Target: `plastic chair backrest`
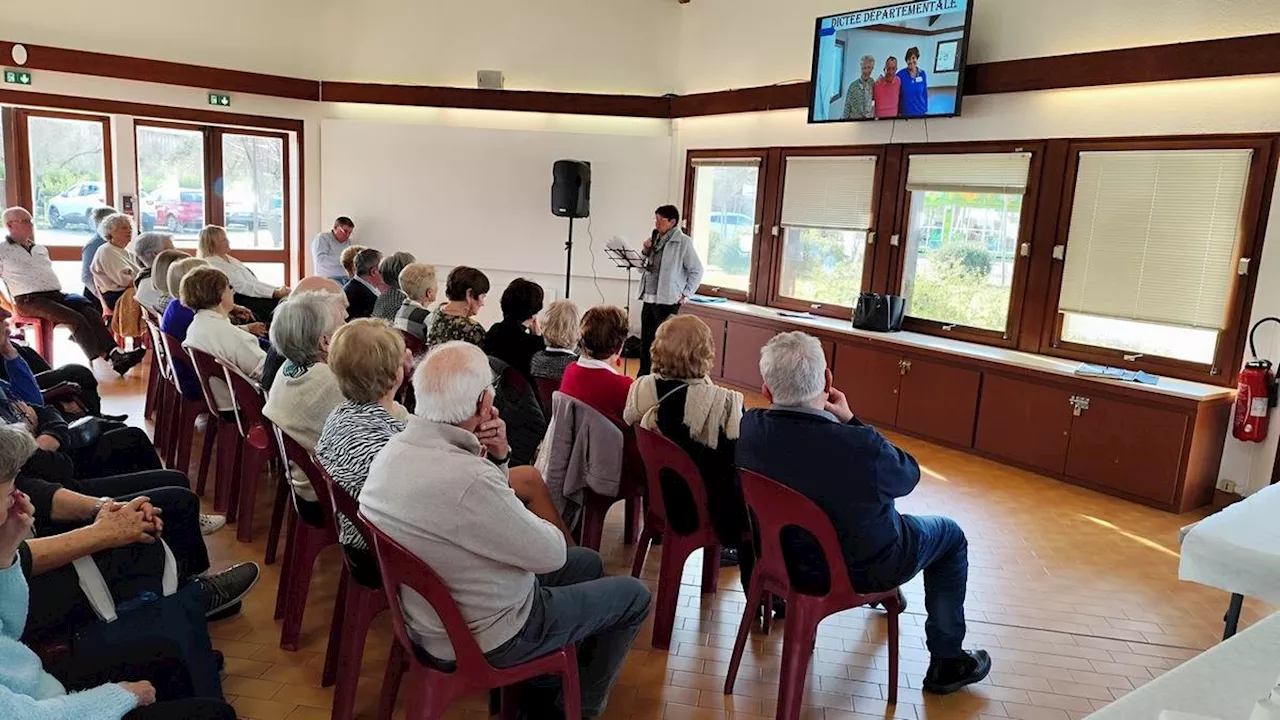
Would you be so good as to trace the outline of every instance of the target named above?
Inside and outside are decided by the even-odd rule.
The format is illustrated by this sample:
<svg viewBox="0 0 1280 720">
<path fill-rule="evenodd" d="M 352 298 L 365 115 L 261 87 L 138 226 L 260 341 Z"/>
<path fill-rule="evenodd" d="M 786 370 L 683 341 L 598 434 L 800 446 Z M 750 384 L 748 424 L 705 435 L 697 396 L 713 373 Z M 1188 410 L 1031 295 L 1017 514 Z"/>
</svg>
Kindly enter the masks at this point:
<svg viewBox="0 0 1280 720">
<path fill-rule="evenodd" d="M 167 346 L 163 338 L 158 321 L 154 319 L 154 313 L 148 310 L 144 310 L 144 321 L 147 328 L 150 348 L 156 359 L 157 366 L 162 379 L 167 382 L 172 382 L 173 372 Z"/>
<path fill-rule="evenodd" d="M 165 356 L 168 360 L 170 377 L 180 391 L 186 395 L 187 389 L 181 387 L 181 380 L 182 376 L 179 372 L 179 366 L 191 370 L 190 375 L 197 378 L 199 374 L 195 369 L 188 354 L 179 339 L 161 330 L 161 341 L 165 348 Z M 203 388 L 199 386 L 200 397 L 190 398 L 198 401 L 203 396 Z"/>
<path fill-rule="evenodd" d="M 332 478 L 319 462 L 312 458 L 316 475 L 307 474 L 309 478 L 313 478 L 312 484 L 323 502 L 335 513 L 339 514 L 351 523 L 368 547 L 373 548 L 372 532 L 366 520 L 359 515 L 359 505 L 357 500 L 344 488 Z M 319 477 L 319 482 L 313 479 Z"/>
<path fill-rule="evenodd" d="M 561 381 L 556 379 L 544 378 L 534 378 L 538 399 L 548 420 L 549 420 L 552 414 L 553 406 L 553 396 L 560 388 Z"/>
<path fill-rule="evenodd" d="M 648 483 L 649 501 L 649 512 L 655 513 L 662 522 L 674 531 L 678 530 L 668 523 L 666 504 L 662 489 L 662 479 L 664 475 L 669 478 L 676 477 L 685 483 L 691 495 L 697 516 L 698 526 L 695 530 L 711 528 L 706 490 L 697 466 L 686 452 L 672 441 L 661 434 L 636 426 L 634 430 L 639 453 L 642 458 Z"/>
<path fill-rule="evenodd" d="M 233 408 L 242 437 L 247 437 L 254 426 L 266 426 L 263 410 L 265 402 L 263 390 L 257 382 L 246 376 L 237 369 L 221 359 L 215 359 L 223 371 L 223 376 L 230 389 L 233 402 Z"/>
<path fill-rule="evenodd" d="M 408 331 L 399 330 L 407 349 L 416 357 L 426 352 L 427 348 L 425 341 L 417 335 Z"/>
<path fill-rule="evenodd" d="M 287 468 L 292 464 L 302 470 L 318 495 L 326 528 L 337 528 L 333 514 L 333 503 L 329 494 L 327 477 L 314 461 L 310 454 L 290 436 L 279 428 L 272 425 L 276 442 L 283 461 L 283 466 Z"/>
<path fill-rule="evenodd" d="M 211 383 L 215 377 L 225 383 L 222 367 L 214 356 L 198 349 L 182 346 L 190 359 L 209 410 L 213 415 L 218 416 L 220 412 Z M 171 339 L 176 343 L 176 338 Z"/>
<path fill-rule="evenodd" d="M 810 499 L 796 491 L 760 474 L 740 468 L 738 472 L 746 504 L 756 526 L 760 543 L 757 554 L 756 572 L 765 571 L 767 576 L 779 581 L 790 582 L 782 546 L 782 534 L 787 527 L 795 527 L 805 530 L 816 539 L 829 573 L 830 587 L 826 597 L 833 600 L 851 598 L 857 594 L 851 584 L 840 541 L 828 515 Z"/>
<path fill-rule="evenodd" d="M 360 515 L 372 534 L 372 542 L 390 608 L 393 627 L 397 640 L 406 653 L 417 661 L 416 646 L 408 633 L 400 590 L 407 587 L 417 592 L 435 611 L 444 627 L 455 655 L 457 666 L 455 673 L 471 674 L 483 672 L 490 667 L 446 585 L 426 563 Z"/>
</svg>

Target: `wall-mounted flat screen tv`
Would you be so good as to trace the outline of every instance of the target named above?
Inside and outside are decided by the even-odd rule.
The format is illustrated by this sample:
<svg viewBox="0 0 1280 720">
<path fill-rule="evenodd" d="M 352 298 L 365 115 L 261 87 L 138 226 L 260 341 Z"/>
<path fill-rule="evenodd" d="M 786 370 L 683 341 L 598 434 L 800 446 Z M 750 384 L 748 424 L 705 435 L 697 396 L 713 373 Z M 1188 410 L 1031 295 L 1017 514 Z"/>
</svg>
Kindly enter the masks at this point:
<svg viewBox="0 0 1280 720">
<path fill-rule="evenodd" d="M 973 0 L 917 0 L 819 18 L 816 25 L 808 120 L 813 123 L 947 117 L 958 115 L 960 111 Z"/>
</svg>

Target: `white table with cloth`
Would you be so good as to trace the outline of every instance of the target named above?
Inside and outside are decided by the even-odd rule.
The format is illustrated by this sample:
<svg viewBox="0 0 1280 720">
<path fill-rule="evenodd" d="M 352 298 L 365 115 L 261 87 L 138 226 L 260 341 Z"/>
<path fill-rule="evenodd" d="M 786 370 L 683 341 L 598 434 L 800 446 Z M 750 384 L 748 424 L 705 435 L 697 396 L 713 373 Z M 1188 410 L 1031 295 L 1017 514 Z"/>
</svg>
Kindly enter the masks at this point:
<svg viewBox="0 0 1280 720">
<path fill-rule="evenodd" d="M 1110 705 L 1090 715 L 1087 720 L 1158 720 L 1162 711 L 1171 710 L 1225 720 L 1248 720 L 1256 702 L 1269 694 L 1280 677 L 1280 613 L 1276 613 L 1132 691 Z"/>
<path fill-rule="evenodd" d="M 1280 604 L 1280 484 L 1267 487 L 1183 530 L 1178 578 L 1225 590 L 1233 595 L 1226 616 L 1225 638 L 1234 634 L 1244 596 L 1255 598 L 1271 604 Z"/>
</svg>

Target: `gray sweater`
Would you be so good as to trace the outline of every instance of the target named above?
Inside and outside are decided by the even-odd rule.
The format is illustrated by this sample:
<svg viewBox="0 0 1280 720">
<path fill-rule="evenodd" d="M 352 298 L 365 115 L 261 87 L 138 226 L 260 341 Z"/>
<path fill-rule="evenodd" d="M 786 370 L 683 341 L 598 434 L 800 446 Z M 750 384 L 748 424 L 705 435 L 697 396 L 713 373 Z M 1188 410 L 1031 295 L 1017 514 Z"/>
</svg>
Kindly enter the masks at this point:
<svg viewBox="0 0 1280 720">
<path fill-rule="evenodd" d="M 413 416 L 404 431 L 394 437 L 375 458 L 359 500 L 363 514 L 375 526 L 423 559 L 448 587 L 482 652 L 492 651 L 516 635 L 528 619 L 536 586 L 535 575 L 560 569 L 566 560 L 565 538 L 555 526 L 527 511 L 508 484 L 507 469 L 480 457 L 481 447 L 475 435 L 454 426 L 431 422 Z M 415 591 L 403 591 L 407 624 L 415 638 L 430 655 L 443 661 L 456 658 L 436 612 Z"/>
</svg>

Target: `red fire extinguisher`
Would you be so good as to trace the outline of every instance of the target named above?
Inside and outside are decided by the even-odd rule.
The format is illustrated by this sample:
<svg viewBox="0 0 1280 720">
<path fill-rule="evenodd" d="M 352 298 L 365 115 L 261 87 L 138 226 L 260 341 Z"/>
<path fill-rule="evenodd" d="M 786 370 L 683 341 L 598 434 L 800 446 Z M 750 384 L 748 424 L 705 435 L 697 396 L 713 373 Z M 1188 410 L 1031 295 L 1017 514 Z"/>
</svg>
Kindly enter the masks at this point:
<svg viewBox="0 0 1280 720">
<path fill-rule="evenodd" d="M 1241 372 L 1238 379 L 1237 396 L 1234 407 L 1232 430 L 1236 439 L 1248 442 L 1262 442 L 1267 435 L 1270 409 L 1277 405 L 1277 384 L 1270 360 L 1258 358 L 1254 341 L 1254 336 L 1259 326 L 1267 321 L 1280 323 L 1280 318 L 1268 317 L 1260 320 L 1251 328 L 1249 337 L 1250 349 L 1253 358 Z"/>
</svg>

